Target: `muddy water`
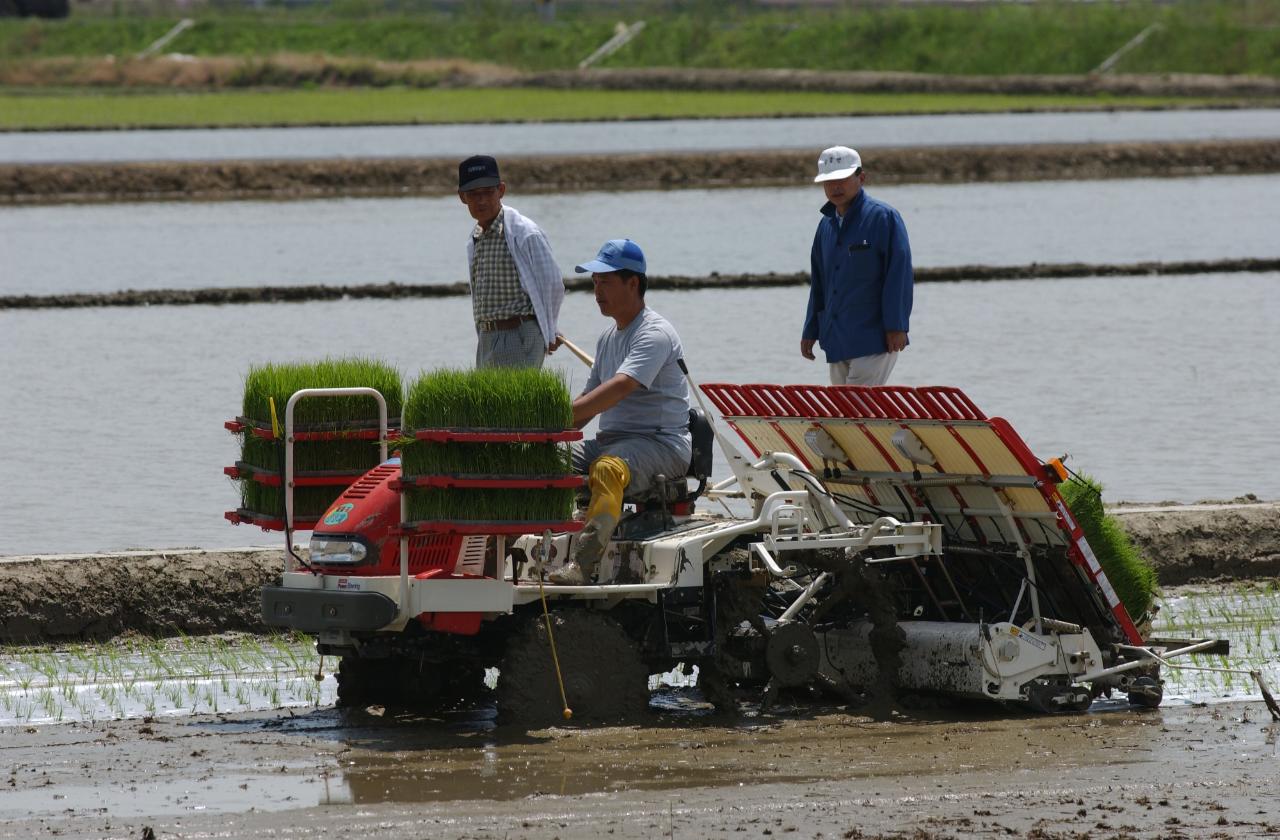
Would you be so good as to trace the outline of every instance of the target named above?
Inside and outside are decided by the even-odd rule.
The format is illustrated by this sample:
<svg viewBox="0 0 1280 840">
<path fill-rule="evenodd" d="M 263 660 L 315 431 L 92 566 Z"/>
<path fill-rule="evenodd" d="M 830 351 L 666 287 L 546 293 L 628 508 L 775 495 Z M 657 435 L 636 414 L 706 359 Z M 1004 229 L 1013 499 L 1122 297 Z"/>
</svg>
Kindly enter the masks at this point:
<svg viewBox="0 0 1280 840">
<path fill-rule="evenodd" d="M 31 431 L 0 437 L 0 460 L 7 480 L 0 554 L 277 543 L 277 536 L 226 524 L 220 514 L 236 506 L 237 491 L 221 470 L 236 460 L 236 441 L 221 425 L 239 411 L 243 375 L 252 363 L 320 358 L 339 351 L 385 358 L 411 378 L 423 367 L 471 365 L 475 343 L 468 299 L 336 302 L 283 305 L 12 312 L 0 313 L 0 367 L 4 373 L 0 428 Z M 1280 414 L 1280 392 L 1273 387 L 1274 325 L 1280 322 L 1279 276 L 1262 274 L 923 285 L 917 289 L 911 346 L 895 369 L 895 382 L 961 386 L 987 413 L 1006 417 L 1042 458 L 1070 452 L 1070 464 L 1103 480 L 1109 499 L 1193 501 L 1252 493 L 1280 499 L 1280 475 L 1259 466 L 1275 451 L 1273 418 Z M 796 344 L 805 298 L 801 287 L 739 291 L 654 292 L 649 305 L 670 317 L 680 333 L 694 378 L 704 382 L 825 382 L 825 365 L 800 359 Z M 591 297 L 571 294 L 562 311 L 563 332 L 588 348 L 603 322 Z M 585 381 L 586 367 L 560 352 L 552 360 L 577 392 Z"/>
<path fill-rule="evenodd" d="M 467 156 L 479 149 L 497 155 L 808 148 L 818 150 L 832 142 L 848 142 L 862 149 L 883 146 L 1014 144 L 1280 138 L 1280 109 L 1146 112 L 1030 113 L 1016 114 L 643 121 L 620 123 L 552 123 L 519 125 L 462 125 L 136 131 L 0 133 L 0 162 L 130 161 Z"/>
<path fill-rule="evenodd" d="M 466 280 L 462 244 L 468 231 L 466 213 L 455 197 L 439 198 L 61 206 L 0 208 L 0 295 L 257 285 L 458 282 Z M 1097 263 L 1279 256 L 1280 175 L 1198 178 L 1002 184 L 872 186 L 871 192 L 895 205 L 906 218 L 917 266 L 1075 262 Z M 510 203 L 537 219 L 547 231 L 564 272 L 591 255 L 604 239 L 627 235 L 646 247 L 652 274 L 700 276 L 712 273 L 798 272 L 807 269 L 808 251 L 822 198 L 814 187 L 510 196 Z"/>
</svg>

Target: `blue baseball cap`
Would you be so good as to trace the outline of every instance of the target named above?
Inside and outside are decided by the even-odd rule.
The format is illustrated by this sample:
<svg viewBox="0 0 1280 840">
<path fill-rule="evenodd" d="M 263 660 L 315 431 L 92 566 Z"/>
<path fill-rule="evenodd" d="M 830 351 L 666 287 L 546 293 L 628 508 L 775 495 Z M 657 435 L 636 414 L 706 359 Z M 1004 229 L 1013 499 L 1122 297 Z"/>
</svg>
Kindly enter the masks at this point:
<svg viewBox="0 0 1280 840">
<path fill-rule="evenodd" d="M 642 274 L 646 273 L 646 262 L 643 252 L 638 244 L 629 239 L 614 239 L 606 242 L 599 250 L 594 260 L 575 266 L 576 273 L 608 273 L 624 269 Z"/>
</svg>

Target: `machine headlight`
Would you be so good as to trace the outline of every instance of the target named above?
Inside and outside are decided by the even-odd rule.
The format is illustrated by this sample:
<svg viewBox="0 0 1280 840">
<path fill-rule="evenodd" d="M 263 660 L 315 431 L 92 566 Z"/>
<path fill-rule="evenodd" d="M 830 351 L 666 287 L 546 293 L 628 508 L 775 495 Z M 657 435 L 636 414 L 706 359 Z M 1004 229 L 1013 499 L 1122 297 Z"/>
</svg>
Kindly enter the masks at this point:
<svg viewBox="0 0 1280 840">
<path fill-rule="evenodd" d="M 310 558 L 312 563 L 323 564 L 358 564 L 364 561 L 368 552 L 367 546 L 361 541 L 350 539 L 336 539 L 320 536 L 313 536 L 310 542 Z"/>
</svg>

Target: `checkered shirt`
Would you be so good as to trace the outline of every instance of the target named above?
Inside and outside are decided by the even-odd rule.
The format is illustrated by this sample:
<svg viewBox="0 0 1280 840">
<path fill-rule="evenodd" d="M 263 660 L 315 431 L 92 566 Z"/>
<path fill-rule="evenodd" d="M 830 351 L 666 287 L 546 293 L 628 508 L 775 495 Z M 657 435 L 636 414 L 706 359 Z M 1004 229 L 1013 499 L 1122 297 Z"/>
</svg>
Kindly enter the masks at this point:
<svg viewBox="0 0 1280 840">
<path fill-rule="evenodd" d="M 473 228 L 474 253 L 470 269 L 471 294 L 474 320 L 478 322 L 534 314 L 532 302 L 521 284 L 516 264 L 506 243 L 504 219 L 505 210 L 501 212 L 486 231 L 479 223 Z"/>
</svg>

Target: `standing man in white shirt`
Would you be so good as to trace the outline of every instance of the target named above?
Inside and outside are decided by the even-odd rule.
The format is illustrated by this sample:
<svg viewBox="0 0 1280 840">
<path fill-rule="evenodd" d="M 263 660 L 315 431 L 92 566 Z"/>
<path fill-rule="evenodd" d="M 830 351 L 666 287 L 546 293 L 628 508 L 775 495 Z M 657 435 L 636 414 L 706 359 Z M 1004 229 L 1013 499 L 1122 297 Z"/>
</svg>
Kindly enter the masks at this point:
<svg viewBox="0 0 1280 840">
<path fill-rule="evenodd" d="M 485 155 L 470 156 L 459 165 L 458 196 L 476 222 L 467 244 L 472 307 L 478 336 L 476 367 L 541 367 L 546 355 L 558 348 L 557 320 L 565 292 L 562 272 L 555 261 L 545 235 L 538 225 L 501 201 L 507 192 L 495 158 Z"/>
</svg>

